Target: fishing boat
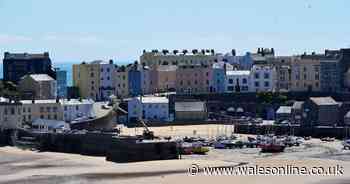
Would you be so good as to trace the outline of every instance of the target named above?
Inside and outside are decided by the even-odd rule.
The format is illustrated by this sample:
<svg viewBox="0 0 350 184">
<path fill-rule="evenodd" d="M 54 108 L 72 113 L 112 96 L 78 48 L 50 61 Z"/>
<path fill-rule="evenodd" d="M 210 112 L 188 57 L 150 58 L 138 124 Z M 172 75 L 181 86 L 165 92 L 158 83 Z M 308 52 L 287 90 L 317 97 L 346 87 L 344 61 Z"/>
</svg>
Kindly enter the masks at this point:
<svg viewBox="0 0 350 184">
<path fill-rule="evenodd" d="M 283 142 L 275 138 L 270 138 L 272 139 L 269 139 L 264 142 L 260 143 L 259 147 L 261 148 L 261 152 L 271 153 L 275 153 L 282 152 L 285 150 L 286 146 Z"/>
</svg>

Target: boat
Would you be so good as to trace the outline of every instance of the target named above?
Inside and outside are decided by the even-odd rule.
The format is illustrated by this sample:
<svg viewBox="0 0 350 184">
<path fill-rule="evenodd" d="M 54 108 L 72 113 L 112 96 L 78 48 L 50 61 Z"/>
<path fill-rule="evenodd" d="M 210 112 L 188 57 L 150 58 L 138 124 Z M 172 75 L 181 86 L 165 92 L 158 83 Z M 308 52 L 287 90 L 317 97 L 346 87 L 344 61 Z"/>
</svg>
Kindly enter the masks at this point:
<svg viewBox="0 0 350 184">
<path fill-rule="evenodd" d="M 350 139 L 343 141 L 342 144 L 343 145 L 345 150 L 348 149 L 350 149 Z"/>
<path fill-rule="evenodd" d="M 265 141 L 260 143 L 259 146 L 261 148 L 261 152 L 271 153 L 275 153 L 282 152 L 285 150 L 286 146 L 282 141 L 276 138 L 270 138 Z"/>
<path fill-rule="evenodd" d="M 329 142 L 334 142 L 335 140 L 335 138 L 325 137 L 320 139 L 322 140 L 320 141 Z"/>
<path fill-rule="evenodd" d="M 282 144 L 278 144 L 268 143 L 266 144 L 262 144 L 260 145 L 261 151 L 261 152 L 268 153 L 274 153 L 283 152 L 286 146 Z"/>
</svg>

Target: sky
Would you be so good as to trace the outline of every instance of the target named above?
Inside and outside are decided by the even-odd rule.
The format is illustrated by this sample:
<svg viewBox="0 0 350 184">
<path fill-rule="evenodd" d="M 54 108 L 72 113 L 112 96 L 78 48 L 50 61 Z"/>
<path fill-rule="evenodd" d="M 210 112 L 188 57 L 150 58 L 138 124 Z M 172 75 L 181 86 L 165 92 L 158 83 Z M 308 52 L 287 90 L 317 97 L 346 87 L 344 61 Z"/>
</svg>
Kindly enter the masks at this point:
<svg viewBox="0 0 350 184">
<path fill-rule="evenodd" d="M 14 52 L 40 52 L 49 51 L 53 62 L 81 61 L 89 61 L 99 59 L 113 59 L 117 61 L 131 61 L 139 59 L 143 49 L 177 49 L 212 48 L 219 52 L 227 52 L 235 48 L 240 55 L 248 51 L 256 51 L 258 47 L 275 48 L 277 55 L 290 55 L 313 51 L 322 52 L 326 48 L 333 49 L 350 47 L 350 0 L 292 0 L 288 1 L 274 0 L 175 0 L 171 1 L 163 0 L 97 0 L 93 1 L 83 0 L 58 0 L 54 1 L 42 0 L 0 0 L 0 51 L 2 56 L 5 51 Z"/>
</svg>

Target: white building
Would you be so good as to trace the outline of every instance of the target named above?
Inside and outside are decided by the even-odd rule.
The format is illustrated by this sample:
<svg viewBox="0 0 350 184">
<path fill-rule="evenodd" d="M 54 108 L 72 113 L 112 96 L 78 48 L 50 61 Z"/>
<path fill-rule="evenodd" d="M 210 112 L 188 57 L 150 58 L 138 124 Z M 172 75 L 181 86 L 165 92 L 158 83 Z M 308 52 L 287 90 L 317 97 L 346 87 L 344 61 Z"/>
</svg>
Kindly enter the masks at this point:
<svg viewBox="0 0 350 184">
<path fill-rule="evenodd" d="M 22 106 L 20 102 L 18 102 L 12 101 L 6 98 L 0 97 L 0 129 L 15 129 L 21 127 L 22 124 L 21 107 Z"/>
<path fill-rule="evenodd" d="M 168 98 L 164 97 L 146 96 L 144 97 L 136 97 L 131 99 L 128 103 L 128 120 L 145 119 L 151 121 L 168 121 L 169 119 L 169 102 Z"/>
<path fill-rule="evenodd" d="M 250 89 L 251 83 L 251 72 L 248 70 L 234 70 L 230 71 L 226 71 L 225 87 L 225 91 L 229 93 L 232 92 L 248 92 L 252 90 Z"/>
<path fill-rule="evenodd" d="M 90 99 L 81 99 L 83 100 L 76 99 L 72 99 L 68 100 L 66 99 L 62 99 L 64 100 L 60 100 L 63 110 L 63 120 L 67 122 L 69 122 L 75 120 L 75 119 L 85 117 L 85 118 L 94 117 L 95 115 L 93 109 L 93 107 L 94 101 Z"/>
<path fill-rule="evenodd" d="M 274 67 L 262 65 L 254 65 L 251 70 L 251 88 L 253 92 L 271 92 L 275 91 L 276 85 L 276 70 Z"/>
<path fill-rule="evenodd" d="M 99 85 L 100 91 L 100 96 L 102 100 L 107 100 L 109 96 L 115 94 L 115 87 L 113 77 L 114 70 L 116 70 L 114 63 L 113 65 L 113 60 L 110 60 L 109 62 L 98 60 L 96 61 L 94 61 L 90 64 L 99 64 L 100 66 L 100 87 Z"/>
</svg>

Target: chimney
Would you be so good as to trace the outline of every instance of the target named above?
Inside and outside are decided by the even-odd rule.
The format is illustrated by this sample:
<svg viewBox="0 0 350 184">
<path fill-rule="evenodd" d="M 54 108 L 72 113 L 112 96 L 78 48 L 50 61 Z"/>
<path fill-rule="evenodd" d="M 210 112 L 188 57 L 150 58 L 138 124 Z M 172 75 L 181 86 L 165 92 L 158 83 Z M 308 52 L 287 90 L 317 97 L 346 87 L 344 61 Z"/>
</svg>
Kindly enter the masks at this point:
<svg viewBox="0 0 350 184">
<path fill-rule="evenodd" d="M 236 56 L 236 50 L 234 49 L 232 49 L 232 56 Z"/>
<path fill-rule="evenodd" d="M 9 52 L 5 52 L 4 55 L 4 57 L 5 59 L 9 57 L 10 55 L 10 53 Z"/>
</svg>

